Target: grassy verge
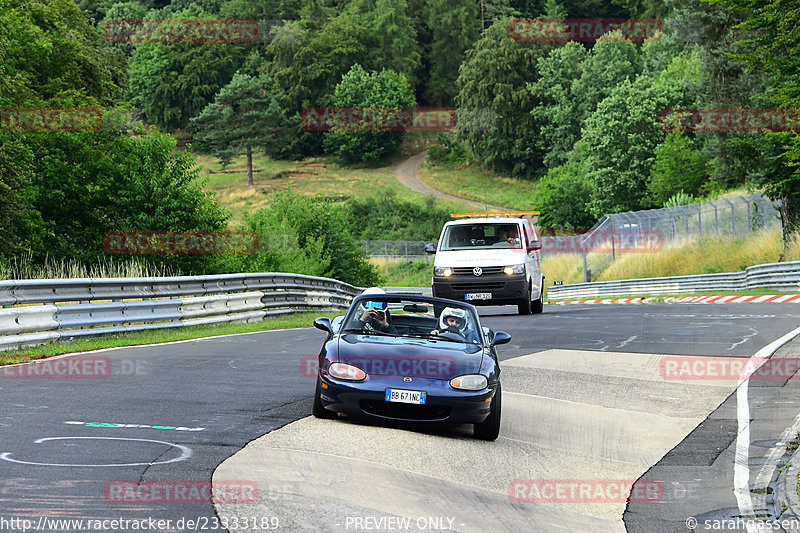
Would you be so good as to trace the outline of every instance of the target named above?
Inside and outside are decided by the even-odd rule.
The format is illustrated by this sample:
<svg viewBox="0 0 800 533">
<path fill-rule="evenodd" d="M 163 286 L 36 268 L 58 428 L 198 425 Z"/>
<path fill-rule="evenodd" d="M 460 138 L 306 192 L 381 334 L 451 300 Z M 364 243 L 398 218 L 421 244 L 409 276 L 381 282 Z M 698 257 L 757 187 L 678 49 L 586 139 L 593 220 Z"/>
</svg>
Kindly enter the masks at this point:
<svg viewBox="0 0 800 533">
<path fill-rule="evenodd" d="M 64 354 L 127 346 L 145 345 L 215 336 L 311 326 L 315 318 L 321 316 L 332 317 L 340 313 L 319 311 L 298 313 L 269 319 L 261 322 L 244 324 L 227 324 L 211 326 L 194 326 L 171 329 L 125 333 L 89 339 L 63 344 L 51 344 L 15 350 L 0 352 L 0 365 L 18 363 Z"/>
<path fill-rule="evenodd" d="M 433 260 L 426 264 L 424 261 L 414 262 L 406 262 L 384 263 L 379 266 L 381 273 L 386 280 L 385 285 L 395 287 L 426 287 L 430 288 L 433 266 Z"/>
<path fill-rule="evenodd" d="M 662 294 L 627 294 L 606 296 L 586 297 L 562 299 L 558 300 L 548 298 L 547 301 L 556 303 L 560 301 L 591 300 L 607 300 L 637 298 L 653 298 L 657 301 L 662 301 L 668 298 L 679 298 L 709 296 L 748 296 L 771 295 L 784 295 L 793 293 L 768 289 L 749 289 L 740 291 L 726 291 L 722 290 L 700 291 L 693 293 L 682 293 L 678 292 L 666 295 Z"/>
<path fill-rule="evenodd" d="M 800 259 L 800 236 L 796 236 L 784 247 L 780 229 L 757 231 L 746 238 L 731 240 L 718 240 L 712 237 L 693 241 L 679 241 L 671 243 L 658 252 L 617 254 L 613 261 L 610 253 L 587 253 L 588 268 L 592 271 L 592 281 L 602 281 L 730 272 L 739 272 L 750 266 L 781 261 L 791 261 Z M 560 279 L 565 284 L 584 282 L 582 255 L 573 254 L 551 254 L 543 256 L 543 270 L 549 284 Z"/>
<path fill-rule="evenodd" d="M 536 208 L 532 198 L 536 188 L 535 182 L 505 177 L 475 166 L 469 166 L 461 168 L 451 168 L 444 166 L 435 166 L 425 163 L 420 169 L 420 179 L 433 188 L 458 197 L 492 205 L 519 210 L 530 210 Z"/>
<path fill-rule="evenodd" d="M 268 206 L 273 195 L 289 188 L 298 193 L 311 196 L 320 195 L 337 201 L 375 196 L 382 191 L 394 191 L 399 199 L 420 201 L 427 196 L 402 186 L 394 175 L 394 164 L 409 156 L 424 150 L 431 142 L 424 134 L 407 138 L 394 156 L 382 162 L 380 167 L 361 165 L 349 167 L 339 165 L 331 157 L 320 157 L 297 161 L 273 160 L 262 154 L 253 154 L 254 178 L 254 187 L 247 187 L 246 162 L 244 155 L 234 159 L 224 170 L 215 157 L 204 154 L 194 154 L 197 159 L 200 177 L 206 179 L 205 189 L 216 194 L 218 203 L 232 212 L 231 223 L 241 222 L 245 211 L 252 211 Z M 456 202 L 438 201 L 450 211 L 462 205 Z"/>
</svg>

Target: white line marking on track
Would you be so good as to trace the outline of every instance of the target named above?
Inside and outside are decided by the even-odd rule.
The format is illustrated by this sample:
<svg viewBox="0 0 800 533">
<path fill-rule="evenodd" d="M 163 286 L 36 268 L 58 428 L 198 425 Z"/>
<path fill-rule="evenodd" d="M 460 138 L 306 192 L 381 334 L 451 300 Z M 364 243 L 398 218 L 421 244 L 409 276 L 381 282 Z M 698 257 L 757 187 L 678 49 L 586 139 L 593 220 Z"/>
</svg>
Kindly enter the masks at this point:
<svg viewBox="0 0 800 533">
<path fill-rule="evenodd" d="M 117 467 L 140 466 L 147 466 L 179 462 L 187 459 L 192 456 L 192 450 L 188 447 L 168 442 L 158 440 L 146 439 L 111 437 L 51 437 L 47 438 L 42 438 L 34 441 L 35 444 L 57 440 L 110 440 L 127 441 L 148 442 L 162 444 L 179 449 L 182 453 L 179 457 L 165 461 L 161 461 L 137 463 L 95 464 L 67 464 L 31 462 L 11 459 L 11 452 L 5 452 L 0 455 L 0 459 L 13 463 L 40 466 L 71 467 Z"/>
<path fill-rule="evenodd" d="M 637 338 L 639 337 L 636 335 L 630 337 L 621 343 L 616 347 L 620 348 L 623 347 Z"/>
<path fill-rule="evenodd" d="M 756 329 L 751 327 L 750 329 L 752 333 L 749 335 L 744 336 L 740 341 L 733 344 L 727 349 L 729 351 L 740 345 L 744 343 L 751 338 L 759 334 L 759 333 Z"/>
<path fill-rule="evenodd" d="M 737 404 L 737 424 L 738 428 L 734 466 L 734 492 L 740 514 L 744 519 L 754 516 L 754 509 L 749 484 L 750 413 L 748 395 L 749 378 L 763 359 L 768 359 L 781 347 L 800 334 L 800 327 L 790 332 L 761 349 L 749 359 L 740 377 L 736 392 Z M 760 528 L 755 522 L 749 520 L 745 522 L 748 533 L 757 533 Z"/>
</svg>

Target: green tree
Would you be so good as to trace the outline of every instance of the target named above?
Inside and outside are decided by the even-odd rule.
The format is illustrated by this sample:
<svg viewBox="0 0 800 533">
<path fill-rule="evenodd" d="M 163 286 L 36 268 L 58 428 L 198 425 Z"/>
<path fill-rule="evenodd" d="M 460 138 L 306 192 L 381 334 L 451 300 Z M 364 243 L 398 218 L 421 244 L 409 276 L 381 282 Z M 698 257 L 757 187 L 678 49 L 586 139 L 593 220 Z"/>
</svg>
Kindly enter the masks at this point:
<svg viewBox="0 0 800 533">
<path fill-rule="evenodd" d="M 789 109 L 800 109 L 800 13 L 794 0 L 719 0 L 722 4 L 730 7 L 747 17 L 742 26 L 748 38 L 743 41 L 736 57 L 741 63 L 768 75 L 769 93 L 772 97 L 773 104 Z M 790 133 L 763 134 L 751 142 L 761 146 L 763 157 L 774 171 L 773 175 L 761 175 L 757 181 L 764 186 L 769 197 L 783 201 L 781 210 L 785 237 L 800 226 L 800 135 L 795 131 Z"/>
<path fill-rule="evenodd" d="M 581 78 L 583 66 L 587 56 L 586 48 L 575 42 L 568 42 L 563 46 L 554 50 L 546 57 L 538 59 L 538 68 L 540 76 L 536 82 L 528 84 L 528 88 L 539 103 L 530 113 L 539 124 L 540 135 L 546 152 L 543 160 L 545 165 L 550 168 L 563 164 L 576 143 L 580 139 L 583 117 L 580 109 L 581 95 L 573 89 L 575 82 Z"/>
<path fill-rule="evenodd" d="M 102 39 L 100 31 L 92 25 L 73 0 L 53 0 L 49 2 L 27 2 L 20 0 L 0 0 L 0 107 L 20 107 L 57 106 L 80 107 L 111 104 L 121 93 L 120 85 L 124 85 L 125 56 L 111 49 Z"/>
<path fill-rule="evenodd" d="M 405 200 L 399 199 L 392 189 L 373 196 L 350 200 L 346 205 L 349 232 L 360 240 L 434 240 L 438 238 L 445 223 L 450 220 L 450 212 L 438 205 L 433 196 L 427 196 L 423 202 Z"/>
<path fill-rule="evenodd" d="M 129 95 L 135 106 L 141 110 L 149 121 L 166 130 L 172 131 L 187 128 L 190 119 L 202 111 L 213 99 L 216 93 L 230 81 L 247 53 L 248 45 L 231 43 L 141 43 L 135 49 L 131 59 L 129 73 Z M 207 14 L 194 8 L 179 13 L 175 18 L 208 18 Z M 150 16 L 158 18 L 165 16 L 155 11 Z"/>
<path fill-rule="evenodd" d="M 145 136 L 135 138 L 104 131 L 85 133 L 43 133 L 23 137 L 32 155 L 33 192 L 27 208 L 43 220 L 39 234 L 29 240 L 41 244 L 31 250 L 35 262 L 42 262 L 46 256 L 56 259 L 70 258 L 90 265 L 106 257 L 103 247 L 103 234 L 111 230 L 215 230 L 224 228 L 227 215 L 201 187 L 195 162 L 187 153 L 175 152 L 176 142 L 170 137 L 151 130 Z M 148 256 L 157 262 L 172 265 L 185 272 L 205 273 L 211 268 L 213 259 L 203 256 Z"/>
<path fill-rule="evenodd" d="M 373 7 L 363 15 L 369 24 L 374 44 L 371 48 L 371 57 L 367 64 L 380 65 L 384 68 L 405 75 L 413 88 L 418 84 L 417 74 L 421 65 L 422 53 L 413 19 L 410 15 L 407 0 L 376 0 Z"/>
<path fill-rule="evenodd" d="M 390 71 L 368 73 L 357 63 L 343 78 L 334 90 L 331 101 L 334 107 L 365 109 L 380 109 L 389 111 L 416 106 L 414 95 L 405 77 Z M 326 151 L 349 163 L 361 161 L 375 162 L 394 151 L 402 140 L 402 131 L 351 131 L 347 128 L 341 129 L 335 128 L 326 134 L 323 143 Z"/>
<path fill-rule="evenodd" d="M 428 25 L 432 36 L 430 52 L 428 59 L 430 66 L 430 77 L 426 89 L 426 99 L 434 105 L 447 106 L 452 104 L 457 93 L 456 82 L 459 75 L 459 67 L 465 59 L 466 52 L 480 36 L 479 3 L 472 0 L 428 0 Z"/>
<path fill-rule="evenodd" d="M 699 196 L 701 188 L 708 178 L 708 164 L 705 156 L 693 148 L 691 140 L 684 134 L 680 132 L 669 132 L 663 144 L 655 150 L 655 157 L 647 187 L 653 203 L 657 205 L 661 205 L 674 195 L 681 192 L 694 196 Z"/>
<path fill-rule="evenodd" d="M 312 198 L 302 196 L 291 191 L 284 191 L 276 196 L 267 209 L 268 214 L 255 213 L 254 218 L 259 219 L 263 216 L 272 223 L 291 230 L 297 237 L 297 243 L 301 249 L 314 249 L 321 244 L 321 250 L 319 256 L 328 265 L 322 274 L 326 276 L 359 286 L 379 285 L 380 276 L 376 268 L 368 260 L 359 244 L 348 230 L 347 212 L 344 207 L 336 208 L 331 201 L 320 197 Z M 309 252 L 309 257 L 317 257 L 316 252 Z"/>
<path fill-rule="evenodd" d="M 248 186 L 253 186 L 253 175 L 252 154 L 254 148 L 260 148 L 271 154 L 278 153 L 286 144 L 287 119 L 275 95 L 267 92 L 271 87 L 271 81 L 266 76 L 254 77 L 237 73 L 228 85 L 222 88 L 212 104 L 208 105 L 199 115 L 191 120 L 191 124 L 195 131 L 194 144 L 201 151 L 210 152 L 219 158 L 223 164 L 229 163 L 233 157 L 245 153 L 247 158 L 247 174 Z"/>
<path fill-rule="evenodd" d="M 587 143 L 586 167 L 593 184 L 593 194 L 589 210 L 597 217 L 609 213 L 647 208 L 652 205 L 648 199 L 646 181 L 650 175 L 655 156 L 655 150 L 664 141 L 665 133 L 660 124 L 660 113 L 666 109 L 689 106 L 697 99 L 692 89 L 703 74 L 703 68 L 697 55 L 688 55 L 675 58 L 667 69 L 656 78 L 641 76 L 632 83 L 626 80 L 618 86 L 598 105 L 596 110 L 586 121 L 582 138 Z"/>
<path fill-rule="evenodd" d="M 41 225 L 41 219 L 36 212 L 29 208 L 32 190 L 31 186 L 33 181 L 34 157 L 29 148 L 14 135 L 4 134 L 0 136 L 0 258 L 19 254 L 37 247 L 34 241 L 37 231 L 37 227 Z"/>
<path fill-rule="evenodd" d="M 574 81 L 572 91 L 578 102 L 577 107 L 582 121 L 596 110 L 597 105 L 625 80 L 632 81 L 641 73 L 641 59 L 636 45 L 623 37 L 621 31 L 616 31 L 604 35 L 600 37 L 584 61 L 580 78 Z"/>
<path fill-rule="evenodd" d="M 371 31 L 363 17 L 349 10 L 345 10 L 337 15 L 320 22 L 304 19 L 294 23 L 288 23 L 276 29 L 273 39 L 266 48 L 267 72 L 274 81 L 282 96 L 282 103 L 288 113 L 308 108 L 330 105 L 328 98 L 337 84 L 353 65 L 369 57 L 369 46 Z M 372 65 L 364 65 L 368 69 L 372 69 Z"/>
<path fill-rule="evenodd" d="M 526 84 L 538 80 L 537 60 L 547 53 L 547 49 L 537 44 L 513 42 L 509 34 L 509 20 L 505 19 L 495 22 L 468 53 L 461 67 L 457 82 L 458 94 L 456 101 L 459 111 L 457 128 L 462 139 L 467 141 L 476 157 L 484 164 L 494 170 L 524 177 L 531 177 L 543 172 L 543 145 L 537 134 L 537 124 L 530 112 L 537 103 Z M 461 120 L 465 117 L 474 117 L 474 120 Z"/>
<path fill-rule="evenodd" d="M 541 177 L 534 196 L 534 203 L 541 212 L 539 222 L 542 228 L 555 230 L 560 229 L 588 229 L 594 223 L 595 219 L 587 208 L 591 198 L 591 183 L 586 177 L 580 162 L 573 161 L 549 170 L 546 176 Z"/>
</svg>

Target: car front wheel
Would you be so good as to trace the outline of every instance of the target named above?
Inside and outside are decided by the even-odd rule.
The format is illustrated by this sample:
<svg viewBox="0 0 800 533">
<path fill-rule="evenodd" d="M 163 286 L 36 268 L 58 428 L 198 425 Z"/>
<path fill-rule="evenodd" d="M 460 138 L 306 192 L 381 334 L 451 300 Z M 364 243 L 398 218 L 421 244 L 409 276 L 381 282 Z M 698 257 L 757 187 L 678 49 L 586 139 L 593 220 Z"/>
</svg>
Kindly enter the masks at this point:
<svg viewBox="0 0 800 533">
<path fill-rule="evenodd" d="M 312 413 L 314 417 L 322 419 L 332 419 L 337 417 L 337 414 L 324 408 L 321 401 L 321 383 L 319 378 L 318 378 L 313 402 Z"/>
<path fill-rule="evenodd" d="M 501 406 L 502 392 L 500 383 L 498 383 L 494 397 L 491 403 L 490 413 L 484 421 L 474 425 L 474 437 L 482 440 L 493 441 L 499 437 L 501 418 Z"/>
</svg>

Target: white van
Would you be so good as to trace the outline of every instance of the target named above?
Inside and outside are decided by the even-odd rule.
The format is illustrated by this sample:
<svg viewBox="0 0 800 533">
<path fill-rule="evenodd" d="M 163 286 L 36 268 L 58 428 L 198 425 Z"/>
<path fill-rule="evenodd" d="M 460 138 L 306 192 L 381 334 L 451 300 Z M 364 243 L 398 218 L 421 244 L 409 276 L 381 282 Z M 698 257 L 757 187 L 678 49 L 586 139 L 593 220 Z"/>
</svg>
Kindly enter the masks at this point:
<svg viewBox="0 0 800 533">
<path fill-rule="evenodd" d="M 540 313 L 543 309 L 544 277 L 542 273 L 540 254 L 541 244 L 534 225 L 538 212 L 513 212 L 509 213 L 460 214 L 451 216 L 459 218 L 445 224 L 437 244 L 428 244 L 426 252 L 435 254 L 432 288 L 433 296 L 469 302 L 475 305 L 517 305 L 520 314 Z"/>
</svg>

